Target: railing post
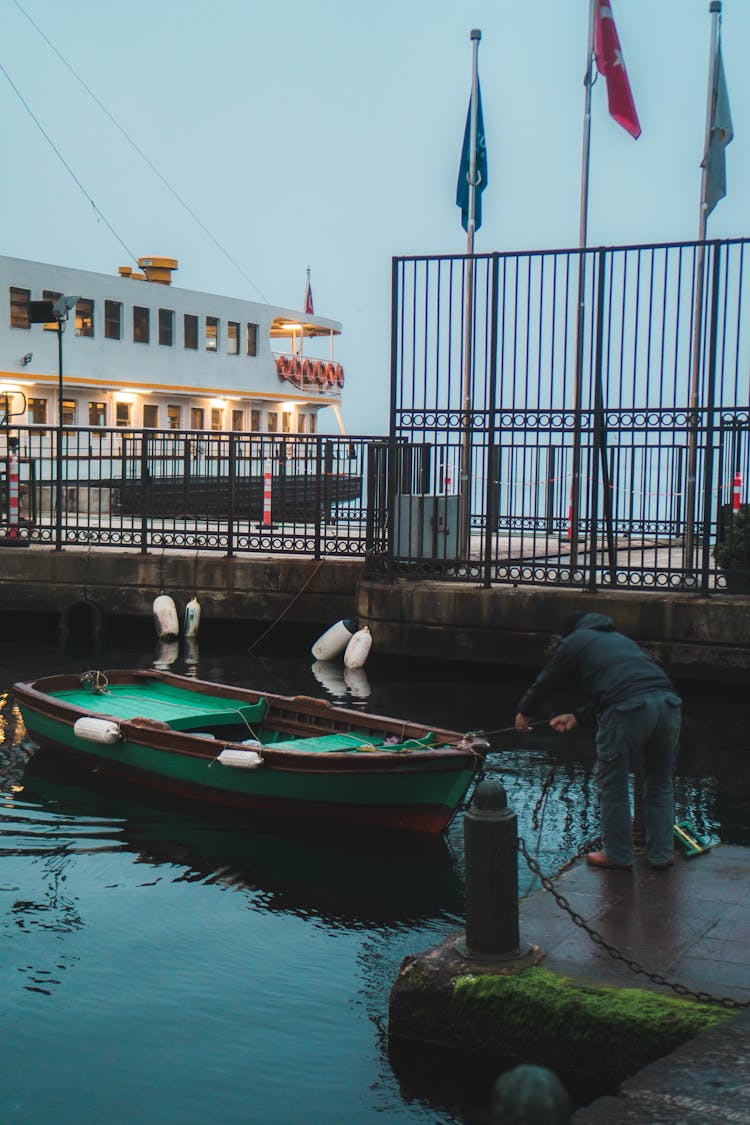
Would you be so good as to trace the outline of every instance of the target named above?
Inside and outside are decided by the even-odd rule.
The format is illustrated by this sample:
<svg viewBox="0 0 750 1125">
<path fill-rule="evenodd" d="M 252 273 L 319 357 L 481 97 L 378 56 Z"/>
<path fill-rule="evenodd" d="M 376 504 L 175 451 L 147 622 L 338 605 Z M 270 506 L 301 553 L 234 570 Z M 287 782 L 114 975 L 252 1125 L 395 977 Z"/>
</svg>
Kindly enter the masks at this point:
<svg viewBox="0 0 750 1125">
<path fill-rule="evenodd" d="M 141 432 L 141 454 L 140 463 L 141 485 L 141 541 L 140 554 L 146 554 L 148 550 L 148 509 L 149 491 L 148 446 L 148 436 L 146 431 Z M 124 438 L 123 449 L 128 439 Z"/>
<path fill-rule="evenodd" d="M 231 432 L 228 437 L 228 497 L 227 520 L 227 559 L 234 556 L 234 545 L 236 510 L 236 443 L 239 437 Z"/>
<path fill-rule="evenodd" d="M 498 782 L 485 780 L 477 785 L 471 806 L 465 813 L 464 827 L 466 877 L 466 947 L 470 956 L 513 957 L 519 953 L 518 875 L 517 870 L 517 817 L 508 807 L 505 790 Z"/>
<path fill-rule="evenodd" d="M 718 308 L 721 247 L 720 242 L 714 242 L 713 247 L 713 263 L 711 297 L 709 346 L 705 412 L 704 476 L 701 565 L 701 594 L 706 597 L 709 593 L 710 543 L 713 477 L 714 419 L 719 310 Z"/>
</svg>

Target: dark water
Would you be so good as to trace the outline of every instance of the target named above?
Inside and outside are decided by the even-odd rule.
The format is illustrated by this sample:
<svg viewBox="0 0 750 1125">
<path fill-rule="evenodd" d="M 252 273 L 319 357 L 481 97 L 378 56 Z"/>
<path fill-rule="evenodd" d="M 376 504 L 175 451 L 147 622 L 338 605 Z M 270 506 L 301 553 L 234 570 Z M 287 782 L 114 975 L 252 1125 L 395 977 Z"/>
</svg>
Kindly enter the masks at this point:
<svg viewBox="0 0 750 1125">
<path fill-rule="evenodd" d="M 445 841 L 427 843 L 302 831 L 281 820 L 248 828 L 232 818 L 205 817 L 193 807 L 148 796 L 62 765 L 44 751 L 30 757 L 10 687 L 15 680 L 58 671 L 151 666 L 156 654 L 149 635 L 93 657 L 63 651 L 53 640 L 13 628 L 0 648 L 2 961 L 0 1121 L 7 1122 L 383 1122 L 459 1122 L 474 1119 L 482 1097 L 454 1075 L 393 1071 L 385 1037 L 388 993 L 405 954 L 425 949 L 462 927 L 462 824 L 458 818 Z M 496 730 L 509 725 L 527 675 L 370 658 L 365 674 L 343 681 L 343 666 L 313 670 L 307 653 L 314 636 L 277 637 L 251 656 L 242 644 L 208 633 L 197 656 L 200 676 L 294 694 L 333 694 L 368 709 L 462 729 Z M 592 749 L 587 735 L 533 737 L 519 746 L 518 736 L 495 734 L 489 772 L 504 782 L 522 834 L 548 872 L 562 865 L 598 827 L 591 782 Z M 750 845 L 750 772 L 744 699 L 686 690 L 685 736 L 678 777 L 678 808 L 701 832 Z M 521 894 L 534 888 L 528 873 L 520 871 Z M 185 670 L 182 651 L 172 669 Z M 548 797 L 542 796 L 555 764 Z"/>
</svg>

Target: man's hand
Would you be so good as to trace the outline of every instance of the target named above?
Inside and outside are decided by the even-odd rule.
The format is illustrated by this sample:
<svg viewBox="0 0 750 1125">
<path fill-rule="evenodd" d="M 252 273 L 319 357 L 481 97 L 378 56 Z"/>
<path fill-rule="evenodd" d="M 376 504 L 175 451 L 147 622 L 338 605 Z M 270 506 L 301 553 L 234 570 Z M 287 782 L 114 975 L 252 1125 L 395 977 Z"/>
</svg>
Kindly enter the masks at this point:
<svg viewBox="0 0 750 1125">
<path fill-rule="evenodd" d="M 526 716 L 519 712 L 515 718 L 515 727 L 516 731 L 526 733 L 530 732 L 532 729 L 532 724 Z"/>
<path fill-rule="evenodd" d="M 559 733 L 564 733 L 569 732 L 576 728 L 578 724 L 575 714 L 570 713 L 565 713 L 553 717 L 550 721 L 550 726 Z"/>
</svg>

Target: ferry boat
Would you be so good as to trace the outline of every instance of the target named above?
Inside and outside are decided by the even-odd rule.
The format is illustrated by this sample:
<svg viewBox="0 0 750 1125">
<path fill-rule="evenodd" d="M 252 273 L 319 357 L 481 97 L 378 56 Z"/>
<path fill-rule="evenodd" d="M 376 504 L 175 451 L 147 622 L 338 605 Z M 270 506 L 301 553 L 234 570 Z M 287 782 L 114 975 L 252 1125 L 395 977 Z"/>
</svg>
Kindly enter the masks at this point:
<svg viewBox="0 0 750 1125">
<path fill-rule="evenodd" d="M 62 396 L 62 423 L 67 427 L 86 427 L 307 434 L 318 432 L 318 412 L 331 408 L 340 432 L 344 432 L 340 411 L 345 372 L 333 357 L 333 340 L 342 331 L 339 322 L 295 310 L 177 287 L 171 283 L 179 261 L 165 257 L 139 257 L 137 270 L 124 266 L 111 275 L 0 256 L 0 283 L 6 294 L 8 314 L 0 317 L 0 402 L 16 424 L 55 426 L 60 421 L 59 400 Z M 33 314 L 46 302 L 59 303 L 67 297 L 64 341 L 58 338 L 58 319 L 36 323 Z M 306 342 L 315 339 L 321 356 L 304 355 Z"/>
</svg>

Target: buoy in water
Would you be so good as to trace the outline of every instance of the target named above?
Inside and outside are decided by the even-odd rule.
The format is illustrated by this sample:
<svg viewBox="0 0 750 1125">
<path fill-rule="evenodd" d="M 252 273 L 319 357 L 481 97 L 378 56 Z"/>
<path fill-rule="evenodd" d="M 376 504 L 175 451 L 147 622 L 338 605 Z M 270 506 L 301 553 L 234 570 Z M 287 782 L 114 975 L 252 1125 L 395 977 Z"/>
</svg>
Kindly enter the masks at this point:
<svg viewBox="0 0 750 1125">
<path fill-rule="evenodd" d="M 119 741 L 122 737 L 122 733 L 118 724 L 110 720 L 91 717 L 80 717 L 74 724 L 73 730 L 75 736 L 85 741 L 100 744 L 111 745 Z"/>
<path fill-rule="evenodd" d="M 200 605 L 195 595 L 187 604 L 185 608 L 183 628 L 183 636 L 186 638 L 194 638 L 198 635 L 200 620 Z"/>
<path fill-rule="evenodd" d="M 155 627 L 158 638 L 165 641 L 174 640 L 179 637 L 179 622 L 176 607 L 173 599 L 167 595 L 161 594 L 155 598 L 153 605 L 153 614 Z"/>
<path fill-rule="evenodd" d="M 368 657 L 372 643 L 372 639 L 369 627 L 365 626 L 354 634 L 346 647 L 344 655 L 344 663 L 346 668 L 354 669 L 363 667 Z"/>
<path fill-rule="evenodd" d="M 330 660 L 339 655 L 344 651 L 352 639 L 357 629 L 357 619 L 343 619 L 332 626 L 321 635 L 312 647 L 311 651 L 316 660 L 325 661 Z"/>
</svg>

